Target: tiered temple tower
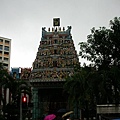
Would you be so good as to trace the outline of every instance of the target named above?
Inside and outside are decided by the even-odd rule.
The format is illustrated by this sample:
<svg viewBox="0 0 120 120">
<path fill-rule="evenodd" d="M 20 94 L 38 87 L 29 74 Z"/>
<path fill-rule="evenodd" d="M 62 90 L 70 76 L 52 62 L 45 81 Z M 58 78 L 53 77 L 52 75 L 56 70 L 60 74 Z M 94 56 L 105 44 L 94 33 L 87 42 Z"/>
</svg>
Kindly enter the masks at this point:
<svg viewBox="0 0 120 120">
<path fill-rule="evenodd" d="M 79 65 L 79 61 L 76 50 L 75 49 L 74 44 L 71 33 L 71 26 L 67 26 L 67 30 L 65 30 L 64 26 L 62 29 L 60 26 L 60 19 L 56 17 L 53 21 L 54 26 L 50 31 L 49 27 L 47 32 L 46 27 L 42 28 L 42 37 L 39 45 L 37 54 L 34 62 L 33 63 L 33 70 L 32 70 L 30 82 L 33 88 L 33 120 L 41 119 L 42 115 L 45 114 L 52 113 L 62 108 L 66 108 L 66 110 L 68 106 L 67 103 L 67 96 L 63 91 L 63 85 L 65 82 L 65 78 L 70 75 L 74 74 L 74 66 Z"/>
</svg>

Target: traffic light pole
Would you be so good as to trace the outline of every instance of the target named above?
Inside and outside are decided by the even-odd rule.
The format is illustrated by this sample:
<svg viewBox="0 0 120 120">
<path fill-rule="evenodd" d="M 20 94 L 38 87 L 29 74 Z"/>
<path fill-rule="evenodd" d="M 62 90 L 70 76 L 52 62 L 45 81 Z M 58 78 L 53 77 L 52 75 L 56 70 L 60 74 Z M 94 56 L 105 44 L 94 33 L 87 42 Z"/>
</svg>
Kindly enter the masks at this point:
<svg viewBox="0 0 120 120">
<path fill-rule="evenodd" d="M 22 120 L 22 95 L 21 93 L 20 100 L 20 120 Z"/>
</svg>

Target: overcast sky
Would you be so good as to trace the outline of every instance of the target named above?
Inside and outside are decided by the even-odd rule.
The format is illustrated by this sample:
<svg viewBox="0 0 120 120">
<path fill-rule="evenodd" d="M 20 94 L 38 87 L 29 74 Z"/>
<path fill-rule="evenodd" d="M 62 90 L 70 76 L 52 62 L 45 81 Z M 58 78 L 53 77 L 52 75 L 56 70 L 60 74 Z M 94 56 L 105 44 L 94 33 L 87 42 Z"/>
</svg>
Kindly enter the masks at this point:
<svg viewBox="0 0 120 120">
<path fill-rule="evenodd" d="M 104 26 L 108 28 L 109 28 L 109 21 L 114 19 L 114 17 L 120 17 L 120 0 L 0 0 L 0 36 L 3 37 L 12 39 L 11 46 L 11 62 L 10 66 L 13 67 L 32 67 L 32 64 L 36 56 L 36 55 L 41 37 L 42 27 L 51 28 L 52 28 L 53 24 L 53 18 L 60 18 L 61 20 L 61 27 L 63 27 L 67 28 L 68 25 L 72 26 L 72 31 L 71 31 L 77 53 L 79 53 L 79 47 L 78 43 L 83 41 L 87 41 L 87 37 L 90 33 L 90 29 L 94 27 L 97 29 L 98 28 Z M 82 63 L 85 61 L 80 59 Z"/>
</svg>

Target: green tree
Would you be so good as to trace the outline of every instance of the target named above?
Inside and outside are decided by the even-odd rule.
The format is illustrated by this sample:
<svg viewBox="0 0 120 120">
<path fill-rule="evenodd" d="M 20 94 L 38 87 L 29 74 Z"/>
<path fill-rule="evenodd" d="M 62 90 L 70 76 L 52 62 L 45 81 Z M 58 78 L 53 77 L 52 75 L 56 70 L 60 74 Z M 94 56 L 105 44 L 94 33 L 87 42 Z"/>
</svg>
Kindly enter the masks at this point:
<svg viewBox="0 0 120 120">
<path fill-rule="evenodd" d="M 11 119 L 12 120 L 13 118 L 17 120 L 19 120 L 20 116 L 19 117 L 20 113 L 20 105 L 21 95 L 22 93 L 27 94 L 30 96 L 31 96 L 31 89 L 25 81 L 21 80 L 17 81 L 16 80 L 12 81 L 9 85 L 8 83 L 7 86 L 9 89 L 12 95 L 11 98 L 12 96 L 12 101 L 6 105 L 4 111 L 9 115 L 7 116 L 9 120 Z M 25 110 L 23 114 L 23 117 L 26 117 L 27 110 Z"/>
<path fill-rule="evenodd" d="M 106 27 L 101 27 L 98 29 L 92 28 L 91 30 L 91 34 L 87 36 L 87 42 L 81 42 L 79 43 L 80 47 L 80 50 L 79 55 L 83 58 L 88 59 L 86 60 L 91 61 L 92 66 L 90 67 L 84 67 L 84 69 L 79 69 L 79 72 L 75 71 L 74 75 L 68 77 L 64 86 L 64 88 L 69 94 L 70 101 L 73 101 L 70 103 L 74 103 L 74 101 L 77 101 L 79 106 L 82 108 L 86 108 L 88 105 L 88 108 L 92 107 L 93 108 L 98 104 L 114 103 L 118 104 L 120 99 L 120 69 L 119 71 L 120 65 L 120 16 L 119 18 L 115 17 L 114 19 L 110 21 L 110 28 L 108 29 L 104 28 Z"/>
<path fill-rule="evenodd" d="M 96 97 L 95 102 L 96 100 L 96 104 L 110 103 L 114 103 L 118 104 L 120 99 L 120 76 L 120 69 L 119 71 L 120 65 L 120 17 L 115 17 L 114 19 L 110 21 L 110 28 L 108 29 L 104 28 L 106 27 L 101 27 L 98 29 L 92 28 L 91 30 L 91 34 L 87 36 L 87 42 L 80 42 L 80 50 L 79 55 L 83 58 L 85 58 L 90 61 L 96 67 L 96 71 L 93 71 L 95 72 L 91 74 L 90 79 L 91 79 L 89 84 L 91 84 L 92 88 L 91 90 Z"/>
<path fill-rule="evenodd" d="M 109 76 L 109 71 L 105 70 L 100 70 L 102 71 L 97 71 L 91 72 L 90 76 L 89 77 L 89 82 L 90 86 L 89 84 L 91 90 L 91 94 L 93 94 L 94 102 L 95 106 L 96 104 L 100 104 L 113 103 L 113 90 L 111 84 L 112 86 L 112 82 Z"/>
<path fill-rule="evenodd" d="M 31 89 L 29 85 L 23 80 L 18 79 L 20 80 L 18 81 L 12 78 L 14 77 L 10 76 L 9 72 L 5 69 L 4 68 L 1 62 L 0 67 L 0 88 L 5 90 L 5 92 L 8 88 L 11 94 L 11 100 L 13 100 L 9 102 L 11 103 L 6 104 L 6 101 L 2 91 L 0 91 L 0 101 L 2 101 L 3 105 L 2 109 L 3 115 L 2 114 L 1 117 L 2 120 L 2 115 L 4 119 L 5 117 L 5 113 L 7 113 L 8 114 L 7 119 L 11 120 L 12 119 L 17 120 L 17 119 L 19 120 L 20 110 L 19 112 L 21 93 L 29 94 L 27 95 L 31 96 Z M 24 115 L 25 116 L 27 111 L 26 111 Z"/>
<path fill-rule="evenodd" d="M 113 103 L 118 104 L 120 100 L 120 71 L 119 67 L 113 66 L 112 66 L 109 72 L 108 76 L 111 82 L 110 86 L 111 85 L 112 93 L 111 96 L 112 94 Z"/>
<path fill-rule="evenodd" d="M 69 95 L 69 99 L 70 105 L 74 108 L 75 103 L 76 103 L 78 108 L 81 109 L 85 109 L 87 112 L 87 117 L 89 117 L 88 113 L 88 109 L 92 106 L 93 108 L 93 101 L 92 101 L 93 99 L 91 95 L 92 95 L 90 87 L 91 84 L 87 84 L 89 83 L 89 77 L 91 70 L 91 68 L 86 66 L 86 67 L 78 69 L 77 70 L 72 76 L 68 76 L 64 85 L 64 90 L 67 91 L 68 95 Z"/>
<path fill-rule="evenodd" d="M 3 104 L 2 110 L 3 114 L 3 119 L 5 116 L 5 114 L 4 109 L 6 105 L 6 98 L 3 94 L 2 90 L 4 89 L 6 92 L 7 88 L 6 85 L 12 81 L 13 79 L 9 74 L 7 69 L 4 68 L 2 63 L 0 63 L 0 100 Z"/>
<path fill-rule="evenodd" d="M 98 104 L 114 103 L 118 104 L 120 99 L 120 69 L 119 71 L 120 65 L 120 18 L 117 18 L 117 17 L 110 21 L 110 28 L 108 29 L 104 28 L 106 27 L 101 27 L 98 29 L 93 28 L 91 29 L 91 33 L 87 38 L 87 42 L 82 42 L 78 45 L 80 45 L 80 50 L 79 54 L 82 58 L 86 58 L 87 60 L 91 61 L 92 65 L 92 66 L 75 69 L 75 73 L 67 78 L 65 83 L 64 88 L 68 93 L 69 94 L 69 98 L 71 105 L 75 106 L 74 105 L 73 103 L 77 102 L 77 104 L 81 109 L 85 108 L 86 109 L 95 108 L 97 103 Z"/>
<path fill-rule="evenodd" d="M 110 22 L 110 28 L 108 29 L 104 28 L 106 27 L 101 27 L 98 29 L 92 28 L 91 30 L 91 34 L 87 36 L 87 42 L 81 42 L 79 43 L 80 47 L 80 50 L 79 55 L 83 58 L 85 58 L 90 61 L 94 63 L 97 68 L 102 70 L 109 69 L 109 68 L 111 65 L 120 66 L 120 16 L 119 18 L 115 17 L 113 21 L 112 19 Z"/>
</svg>

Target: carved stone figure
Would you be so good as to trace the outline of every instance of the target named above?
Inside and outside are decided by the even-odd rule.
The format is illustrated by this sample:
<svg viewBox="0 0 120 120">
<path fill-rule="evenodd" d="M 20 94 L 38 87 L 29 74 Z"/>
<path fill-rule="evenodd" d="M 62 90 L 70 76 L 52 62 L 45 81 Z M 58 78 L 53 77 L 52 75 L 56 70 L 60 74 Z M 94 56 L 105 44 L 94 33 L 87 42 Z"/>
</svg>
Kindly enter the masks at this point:
<svg viewBox="0 0 120 120">
<path fill-rule="evenodd" d="M 44 30 L 47 28 L 43 27 L 42 30 L 42 37 L 44 40 L 45 33 L 48 31 Z"/>
</svg>

